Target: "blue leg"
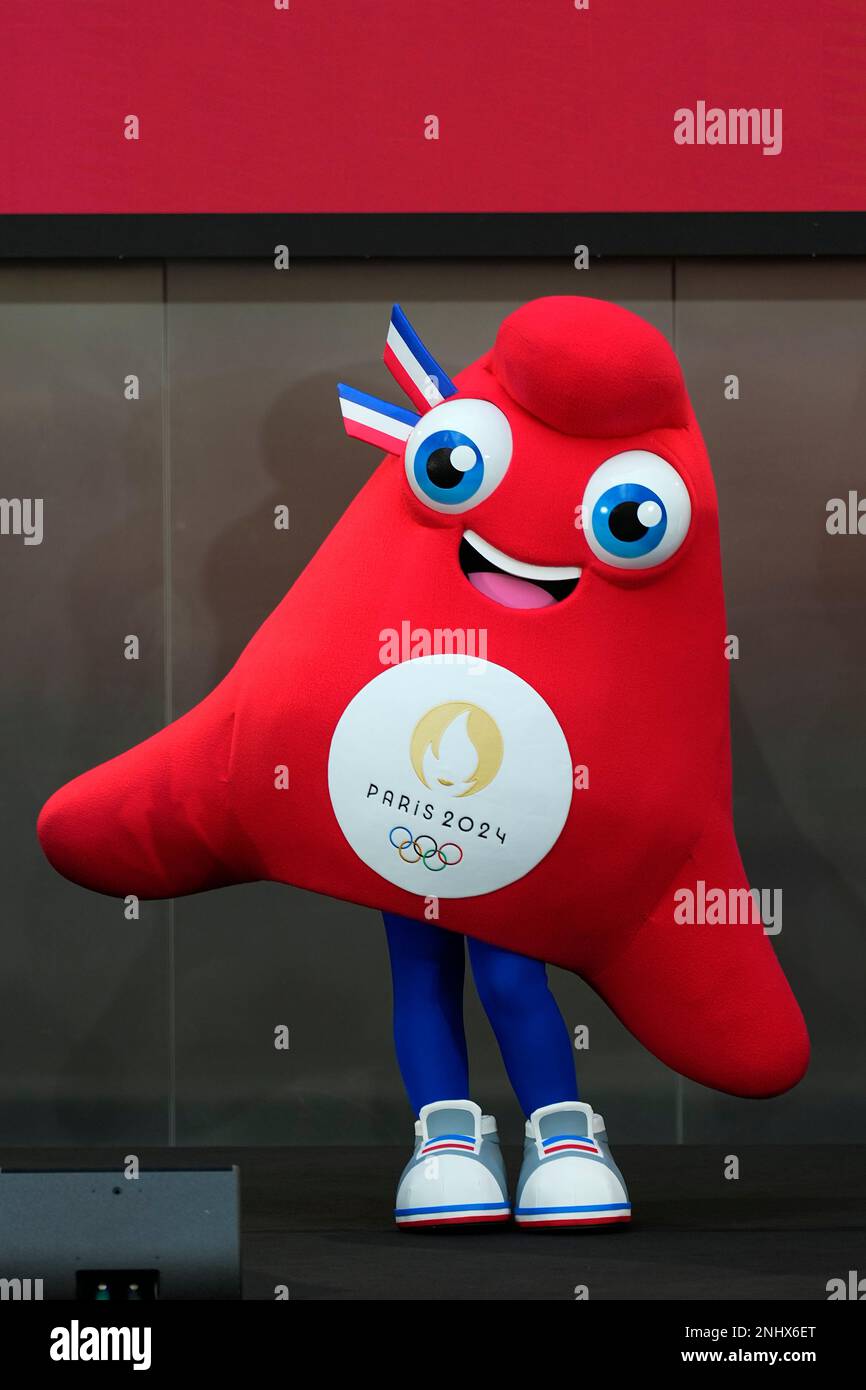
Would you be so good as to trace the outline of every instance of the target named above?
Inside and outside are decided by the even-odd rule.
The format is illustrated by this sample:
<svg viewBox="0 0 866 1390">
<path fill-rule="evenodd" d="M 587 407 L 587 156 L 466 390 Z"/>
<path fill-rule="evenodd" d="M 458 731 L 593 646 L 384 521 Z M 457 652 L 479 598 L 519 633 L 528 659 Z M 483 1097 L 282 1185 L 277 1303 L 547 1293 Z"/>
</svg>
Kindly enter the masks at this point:
<svg viewBox="0 0 866 1390">
<path fill-rule="evenodd" d="M 549 987 L 545 963 L 469 938 L 469 954 L 478 993 L 496 1036 L 511 1083 L 526 1116 L 539 1107 L 579 1098 L 570 1035 Z"/>
<path fill-rule="evenodd" d="M 416 921 L 383 912 L 392 968 L 394 1037 L 398 1063 L 415 1115 L 426 1104 L 447 1099 L 466 1099 L 469 1093 L 467 1050 L 463 1024 L 464 937 L 427 922 Z"/>
</svg>

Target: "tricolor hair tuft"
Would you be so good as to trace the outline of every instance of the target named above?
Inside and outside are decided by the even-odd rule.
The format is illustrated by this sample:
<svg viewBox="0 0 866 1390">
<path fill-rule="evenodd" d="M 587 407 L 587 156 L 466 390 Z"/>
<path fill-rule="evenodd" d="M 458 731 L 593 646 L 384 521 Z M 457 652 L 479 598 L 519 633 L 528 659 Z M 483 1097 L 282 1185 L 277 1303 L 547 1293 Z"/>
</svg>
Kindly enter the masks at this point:
<svg viewBox="0 0 866 1390">
<path fill-rule="evenodd" d="M 425 413 L 448 397 L 456 394 L 457 388 L 419 338 L 399 305 L 393 305 L 384 355 L 384 362 L 395 379 L 421 413 Z"/>
<path fill-rule="evenodd" d="M 376 397 L 340 383 L 338 391 L 344 426 L 348 435 L 361 439 L 391 453 L 400 453 L 420 417 L 415 413 L 383 401 Z"/>
<path fill-rule="evenodd" d="M 383 359 L 394 377 L 422 414 L 456 393 L 457 388 L 425 347 L 413 329 L 399 305 L 394 305 Z M 410 434 L 420 419 L 419 414 L 394 405 L 340 382 L 338 392 L 345 429 L 348 434 L 396 454 L 401 452 Z"/>
</svg>

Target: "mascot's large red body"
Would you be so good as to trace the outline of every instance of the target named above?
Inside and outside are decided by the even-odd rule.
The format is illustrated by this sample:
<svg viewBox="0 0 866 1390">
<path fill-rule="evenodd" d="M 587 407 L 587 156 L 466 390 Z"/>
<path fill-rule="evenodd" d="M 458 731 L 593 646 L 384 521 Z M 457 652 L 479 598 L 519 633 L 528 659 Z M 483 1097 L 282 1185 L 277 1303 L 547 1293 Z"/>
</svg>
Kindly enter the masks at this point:
<svg viewBox="0 0 866 1390">
<path fill-rule="evenodd" d="M 60 788 L 43 809 L 38 829 L 48 859 L 67 877 L 106 894 L 159 898 L 257 879 L 277 880 L 418 919 L 435 894 L 441 926 L 571 969 L 590 983 L 638 1038 L 667 1065 L 705 1084 L 740 1095 L 770 1095 L 796 1084 L 808 1061 L 806 1027 L 760 922 L 747 908 L 747 884 L 732 826 L 725 628 L 715 494 L 708 460 L 675 357 L 661 334 L 623 309 L 586 298 L 556 298 L 531 302 L 504 321 L 492 351 L 449 381 L 395 309 L 385 359 L 418 408 L 412 413 L 340 387 L 348 433 L 387 447 L 388 455 L 223 682 L 198 707 L 140 745 Z M 707 902 L 726 905 L 703 922 L 690 920 Z"/>
</svg>

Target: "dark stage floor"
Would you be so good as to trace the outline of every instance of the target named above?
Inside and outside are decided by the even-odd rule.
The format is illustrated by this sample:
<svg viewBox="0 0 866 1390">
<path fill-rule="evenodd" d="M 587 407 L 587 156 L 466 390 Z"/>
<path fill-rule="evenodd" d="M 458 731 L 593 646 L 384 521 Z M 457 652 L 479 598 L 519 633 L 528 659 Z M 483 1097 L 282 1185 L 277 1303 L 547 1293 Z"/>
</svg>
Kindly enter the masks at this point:
<svg viewBox="0 0 866 1390">
<path fill-rule="evenodd" d="M 629 1183 L 635 1215 L 631 1226 L 570 1232 L 523 1232 L 510 1227 L 431 1233 L 397 1231 L 390 1220 L 394 1188 L 406 1155 L 398 1148 L 236 1149 L 227 1148 L 138 1150 L 142 1167 L 190 1167 L 239 1163 L 242 1178 L 245 1298 L 273 1299 L 275 1285 L 287 1285 L 292 1299 L 457 1300 L 573 1300 L 575 1286 L 586 1285 L 591 1299 L 827 1300 L 827 1280 L 866 1270 L 866 1147 L 738 1147 L 740 1180 L 724 1180 L 724 1149 L 703 1147 L 618 1146 L 617 1157 Z M 124 1151 L 105 1148 L 87 1150 L 0 1148 L 0 1166 L 9 1168 L 120 1167 Z M 511 1174 L 516 1174 L 520 1154 L 507 1152 Z"/>
</svg>

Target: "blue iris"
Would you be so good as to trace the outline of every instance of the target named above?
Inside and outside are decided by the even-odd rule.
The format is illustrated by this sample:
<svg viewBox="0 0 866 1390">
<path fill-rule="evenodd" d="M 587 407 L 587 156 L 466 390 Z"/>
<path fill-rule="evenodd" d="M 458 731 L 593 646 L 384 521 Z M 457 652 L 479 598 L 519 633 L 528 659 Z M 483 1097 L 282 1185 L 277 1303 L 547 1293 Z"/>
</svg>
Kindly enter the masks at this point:
<svg viewBox="0 0 866 1390">
<path fill-rule="evenodd" d="M 435 502 L 456 505 L 468 500 L 480 489 L 484 476 L 484 463 L 478 447 L 467 435 L 452 429 L 443 429 L 433 433 L 419 445 L 414 461 L 414 476 L 421 490 Z M 451 458 L 455 450 L 460 451 L 454 456 L 461 466 L 457 468 Z M 474 459 L 471 463 L 469 450 Z"/>
<path fill-rule="evenodd" d="M 600 545 L 614 555 L 625 557 L 643 556 L 651 552 L 660 544 L 667 528 L 667 513 L 661 498 L 651 489 L 639 483 L 623 482 L 606 490 L 595 504 L 592 515 L 593 532 Z"/>
</svg>

